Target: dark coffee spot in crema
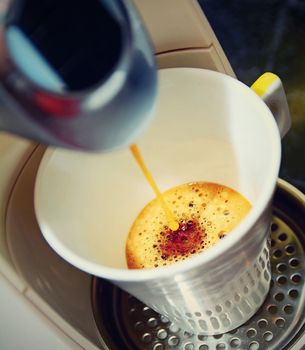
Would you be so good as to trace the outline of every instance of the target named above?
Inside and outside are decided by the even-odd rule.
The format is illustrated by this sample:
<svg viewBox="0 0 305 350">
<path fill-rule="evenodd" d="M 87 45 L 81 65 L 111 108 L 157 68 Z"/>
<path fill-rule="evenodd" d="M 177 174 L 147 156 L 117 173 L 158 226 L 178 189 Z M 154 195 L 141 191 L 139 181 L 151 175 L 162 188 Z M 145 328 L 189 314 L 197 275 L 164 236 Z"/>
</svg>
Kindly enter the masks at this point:
<svg viewBox="0 0 305 350">
<path fill-rule="evenodd" d="M 179 223 L 179 228 L 175 231 L 168 229 L 165 232 L 165 236 L 163 240 L 160 245 L 161 250 L 162 254 L 161 258 L 165 260 L 171 257 L 176 258 L 180 256 L 186 256 L 190 254 L 194 254 L 202 250 L 202 244 L 203 240 L 206 235 L 205 231 L 200 225 L 197 221 L 193 220 L 186 221 L 182 219 Z"/>
</svg>

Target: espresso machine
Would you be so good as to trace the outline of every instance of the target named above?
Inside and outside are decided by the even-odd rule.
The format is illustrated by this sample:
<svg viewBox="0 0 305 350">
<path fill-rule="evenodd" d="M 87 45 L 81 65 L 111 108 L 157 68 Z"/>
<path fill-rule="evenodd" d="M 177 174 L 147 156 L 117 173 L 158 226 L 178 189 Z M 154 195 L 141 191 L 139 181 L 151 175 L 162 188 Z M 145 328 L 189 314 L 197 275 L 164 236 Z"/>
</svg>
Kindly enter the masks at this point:
<svg viewBox="0 0 305 350">
<path fill-rule="evenodd" d="M 271 245 L 272 285 L 266 301 L 256 315 L 239 328 L 222 335 L 208 336 L 190 333 L 180 329 L 134 298 L 110 284 L 75 268 L 56 254 L 45 241 L 41 233 L 35 216 L 33 195 L 37 170 L 46 149 L 45 145 L 20 138 L 7 133 L 0 133 L 0 286 L 1 294 L 0 303 L 2 311 L 0 319 L 0 347 L 4 349 L 139 349 L 184 349 L 188 350 L 229 349 L 302 349 L 305 343 L 304 327 L 305 229 L 304 217 L 305 205 L 305 195 L 284 181 L 279 180 L 274 202 L 274 219 L 272 227 Z M 134 0 L 133 4 L 151 37 L 157 68 L 190 67 L 214 70 L 234 77 L 234 73 L 208 21 L 196 0 Z M 61 140 L 62 146 L 78 149 L 88 145 L 87 149 L 114 149 L 118 146 L 122 147 L 130 142 L 130 133 L 123 131 L 120 135 L 121 144 L 108 142 L 101 145 L 86 143 L 81 144 L 79 139 L 64 139 L 65 134 L 57 134 L 56 124 L 62 122 L 56 120 L 52 127 L 53 134 L 45 135 L 39 141 L 58 144 L 54 136 Z M 139 108 L 143 110 L 148 106 L 153 106 L 156 84 L 151 62 L 146 68 L 151 77 L 151 95 Z M 51 108 L 47 112 L 53 113 L 54 103 L 43 95 L 38 98 L 41 108 Z M 14 74 L 6 84 L 13 83 L 24 92 L 30 88 Z M 7 131 L 13 131 L 37 140 L 34 121 L 31 130 L 16 131 L 7 127 Z M 8 121 L 12 112 L 3 105 L 1 111 L 2 119 Z M 9 95 L 12 89 L 8 84 L 6 103 L 14 103 L 13 98 L 19 92 Z M 71 109 L 64 110 L 64 123 L 69 124 L 70 111 L 75 111 L 73 103 Z M 136 133 L 149 125 L 150 116 L 148 113 Z M 14 105 L 16 112 L 21 106 Z M 91 104 L 97 100 L 91 97 Z M 61 102 L 54 105 L 61 108 Z M 69 100 L 74 96 L 63 97 Z M 91 142 L 97 139 L 88 137 Z"/>
</svg>

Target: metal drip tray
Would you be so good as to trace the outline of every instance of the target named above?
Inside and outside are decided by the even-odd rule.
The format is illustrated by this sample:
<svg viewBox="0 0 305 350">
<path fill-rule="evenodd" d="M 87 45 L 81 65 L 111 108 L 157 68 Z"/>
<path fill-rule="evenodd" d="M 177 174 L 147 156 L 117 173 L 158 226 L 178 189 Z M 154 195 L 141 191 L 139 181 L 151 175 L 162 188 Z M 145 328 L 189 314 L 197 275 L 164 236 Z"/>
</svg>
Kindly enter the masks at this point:
<svg viewBox="0 0 305 350">
<path fill-rule="evenodd" d="M 172 349 L 195 350 L 224 350 L 228 349 L 253 350 L 273 350 L 291 349 L 300 350 L 303 344 L 301 337 L 303 333 L 305 313 L 304 307 L 305 295 L 304 281 L 305 277 L 305 204 L 303 195 L 285 182 L 279 181 L 274 200 L 274 216 L 271 231 L 271 253 L 272 279 L 271 286 L 268 296 L 263 305 L 259 310 L 250 320 L 240 327 L 226 334 L 211 336 L 189 333 L 177 327 L 166 318 L 156 313 L 136 299 L 114 286 L 101 279 L 94 278 L 92 287 L 93 309 L 102 344 L 107 349 L 134 349 L 163 350 Z"/>
</svg>

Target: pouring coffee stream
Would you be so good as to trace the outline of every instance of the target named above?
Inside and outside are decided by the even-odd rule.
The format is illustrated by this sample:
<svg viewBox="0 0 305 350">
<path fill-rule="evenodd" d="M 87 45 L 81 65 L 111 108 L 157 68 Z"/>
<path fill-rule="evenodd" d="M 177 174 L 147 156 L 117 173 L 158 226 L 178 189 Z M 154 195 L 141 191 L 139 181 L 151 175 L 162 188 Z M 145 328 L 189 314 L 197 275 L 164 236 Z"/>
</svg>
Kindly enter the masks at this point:
<svg viewBox="0 0 305 350">
<path fill-rule="evenodd" d="M 141 169 L 144 175 L 151 187 L 155 193 L 163 209 L 166 216 L 168 222 L 168 226 L 172 231 L 176 231 L 179 227 L 179 222 L 175 219 L 173 214 L 169 208 L 166 202 L 155 181 L 151 173 L 145 164 L 145 163 L 138 147 L 135 143 L 130 146 L 130 149 L 134 157 Z"/>
</svg>

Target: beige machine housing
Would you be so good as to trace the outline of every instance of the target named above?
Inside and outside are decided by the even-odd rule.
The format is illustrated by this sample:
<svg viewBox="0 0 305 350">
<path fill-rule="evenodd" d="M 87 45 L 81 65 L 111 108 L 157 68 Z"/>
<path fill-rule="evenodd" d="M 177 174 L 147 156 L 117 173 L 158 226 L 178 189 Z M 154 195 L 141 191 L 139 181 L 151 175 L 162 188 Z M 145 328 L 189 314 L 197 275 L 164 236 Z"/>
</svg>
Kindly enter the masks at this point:
<svg viewBox="0 0 305 350">
<path fill-rule="evenodd" d="M 152 39 L 159 68 L 184 67 L 203 68 L 221 72 L 231 76 L 235 76 L 233 71 L 208 21 L 196 0 L 133 0 L 141 16 Z"/>
</svg>

